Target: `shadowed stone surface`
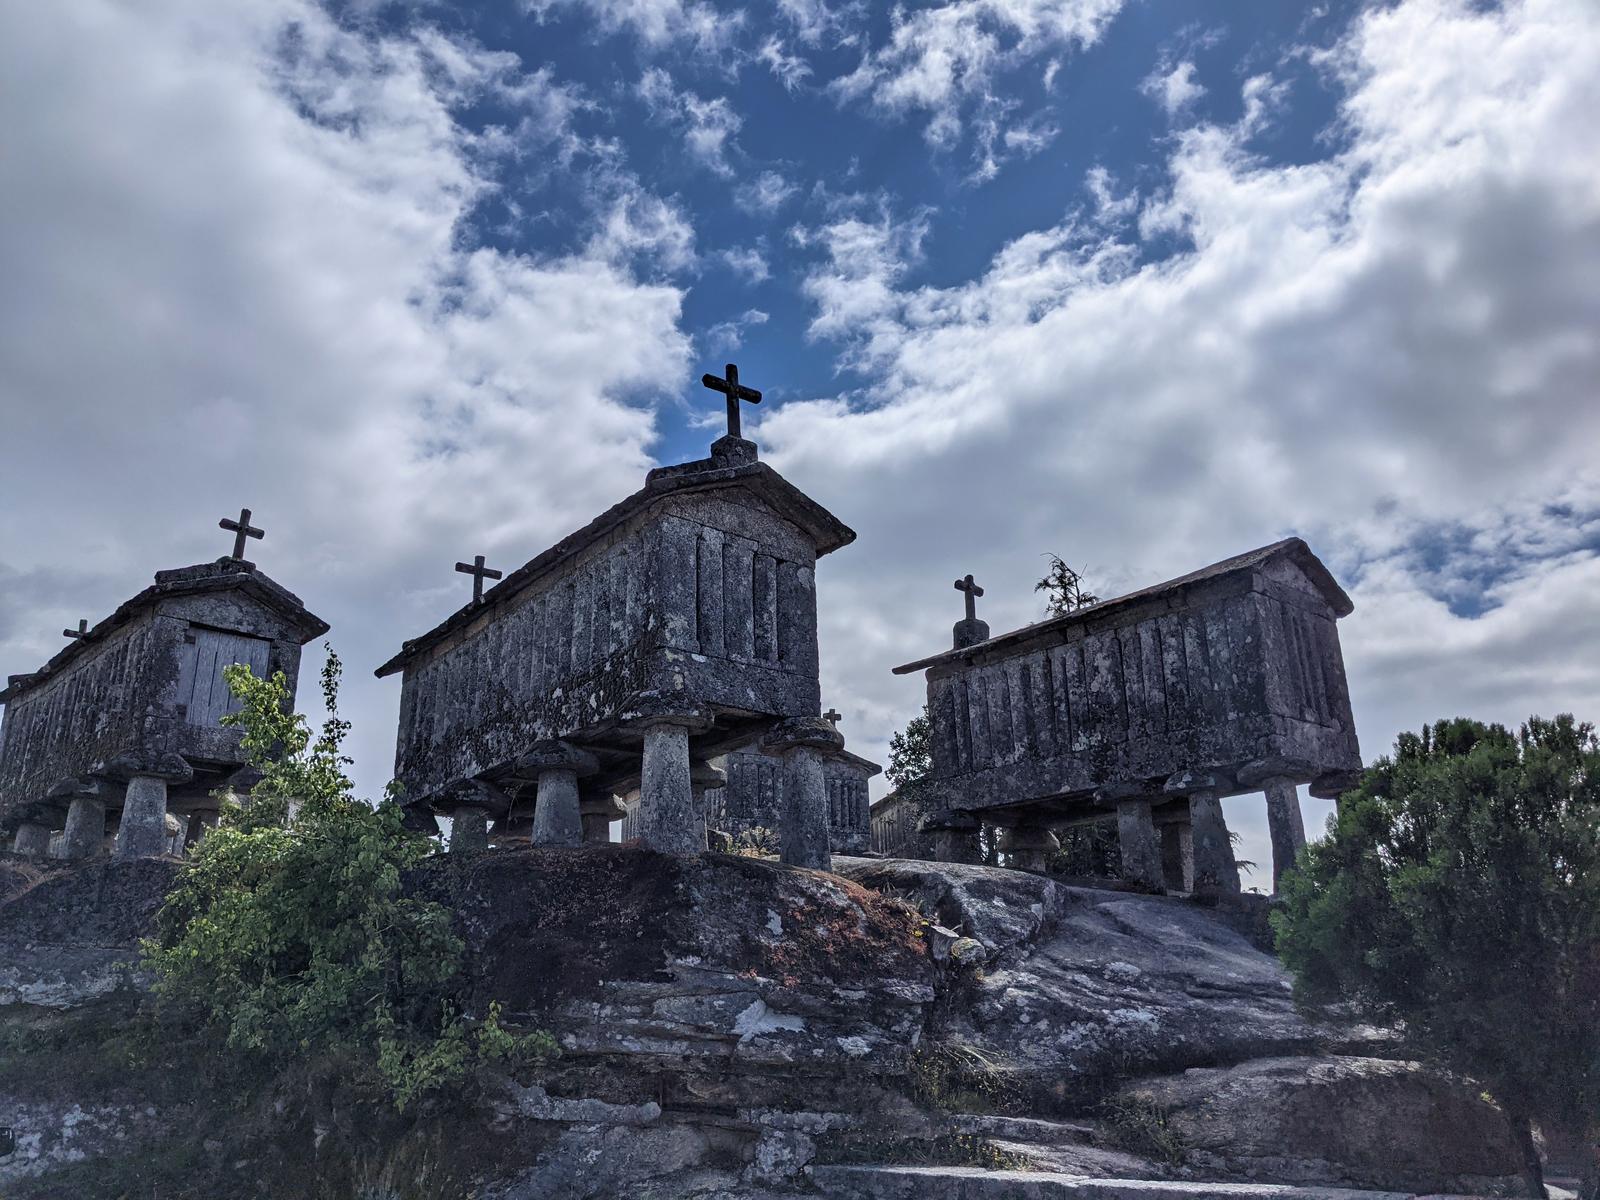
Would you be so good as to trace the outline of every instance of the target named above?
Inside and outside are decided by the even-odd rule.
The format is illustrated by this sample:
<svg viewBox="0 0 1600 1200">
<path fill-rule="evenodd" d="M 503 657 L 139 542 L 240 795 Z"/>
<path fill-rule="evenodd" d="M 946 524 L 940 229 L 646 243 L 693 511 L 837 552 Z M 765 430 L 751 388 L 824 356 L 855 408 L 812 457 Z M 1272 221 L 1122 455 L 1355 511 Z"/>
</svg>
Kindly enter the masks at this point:
<svg viewBox="0 0 1600 1200">
<path fill-rule="evenodd" d="M 934 1139 L 958 1137 L 1054 1171 L 1072 1170 L 1084 1192 L 1060 1192 L 1065 1176 L 937 1170 L 911 1191 L 858 1193 L 955 1197 L 1085 1195 L 1145 1200 L 1314 1194 L 1241 1189 L 1244 1180 L 1512 1190 L 1499 1115 L 1466 1090 L 1408 1064 L 1384 1060 L 1382 1038 L 1294 1013 L 1281 970 L 1232 926 L 1229 910 L 1171 898 L 1066 887 L 1022 872 L 927 863 L 839 860 L 844 877 L 719 854 L 677 858 L 619 846 L 574 849 L 492 849 L 466 859 L 436 855 L 407 878 L 410 891 L 450 904 L 467 950 L 468 1012 L 500 1002 L 510 1023 L 551 1029 L 566 1053 L 538 1074 L 488 1078 L 483 1094 L 402 1118 L 380 1104 L 338 1110 L 299 1083 L 269 1095 L 283 1102 L 233 1116 L 143 1099 L 186 1082 L 126 1072 L 113 1092 L 40 1071 L 0 1072 L 0 1111 L 19 1113 L 29 1141 L 0 1164 L 0 1187 L 26 1200 L 45 1196 L 66 1149 L 143 1165 L 193 1151 L 185 1198 L 264 1193 L 281 1200 L 384 1193 L 400 1178 L 419 1196 L 707 1197 L 752 1200 L 805 1190 L 805 1170 L 843 1196 L 831 1158 L 925 1159 Z M 0 1026 L 100 1011 L 119 963 L 130 960 L 179 864 L 160 860 L 47 867 L 0 855 L 0 984 Z M 920 1047 L 964 1043 L 1012 1074 L 1008 1115 L 942 1112 L 915 1097 Z M 1158 1166 L 1130 1148 L 1096 1101 L 1136 1090 L 1188 1139 L 1182 1166 Z M 914 900 L 941 932 L 874 887 Z M 217 1149 L 199 1151 L 204 1137 L 232 1119 Z M 1158 1184 L 1173 1174 L 1226 1184 Z"/>
</svg>

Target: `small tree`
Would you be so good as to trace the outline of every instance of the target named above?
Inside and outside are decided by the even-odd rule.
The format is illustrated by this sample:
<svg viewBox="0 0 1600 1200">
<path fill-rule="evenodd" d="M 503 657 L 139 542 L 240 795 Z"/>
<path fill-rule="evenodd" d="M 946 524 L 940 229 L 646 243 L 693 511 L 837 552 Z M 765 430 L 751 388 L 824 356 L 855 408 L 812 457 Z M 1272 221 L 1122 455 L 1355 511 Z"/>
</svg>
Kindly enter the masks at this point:
<svg viewBox="0 0 1600 1200">
<path fill-rule="evenodd" d="M 1584 1196 L 1600 1195 L 1596 1141 L 1600 1134 L 1600 751 L 1592 727 L 1562 715 L 1551 722 L 1532 717 L 1515 737 L 1502 727 L 1457 719 L 1400 736 L 1393 756 L 1380 759 L 1342 800 L 1326 841 L 1308 847 L 1283 883 L 1283 909 L 1272 917 L 1280 952 L 1308 999 L 1350 999 L 1361 1013 L 1398 1025 L 1419 1054 L 1480 1080 L 1521 1130 L 1530 1176 L 1540 1174 L 1529 1122 L 1563 1138 L 1581 1138 L 1590 1149 Z"/>
<path fill-rule="evenodd" d="M 245 753 L 262 775 L 248 805 L 226 807 L 219 828 L 197 846 L 158 917 L 156 936 L 144 944 L 146 963 L 156 971 L 156 997 L 167 1010 L 211 1029 L 232 1050 L 272 1071 L 308 1061 L 328 1064 L 329 1073 L 385 1091 L 401 1109 L 425 1093 L 462 1082 L 479 1060 L 538 1057 L 554 1050 L 548 1035 L 514 1036 L 499 1027 L 497 1005 L 478 1026 L 461 1016 L 458 989 L 463 948 L 445 906 L 406 895 L 401 875 L 430 852 L 431 843 L 406 828 L 392 794 L 375 807 L 353 798 L 341 746 L 349 727 L 336 716 L 341 663 L 330 649 L 321 680 L 329 717 L 314 741 L 303 716 L 290 711 L 285 676 L 256 679 L 245 666 L 231 666 L 224 674 L 243 709 L 224 720 L 243 729 Z"/>
<path fill-rule="evenodd" d="M 884 773 L 892 788 L 906 796 L 913 796 L 931 770 L 930 719 L 926 705 L 922 712 L 908 722 L 904 730 L 894 733 L 891 738 L 889 762 Z"/>
<path fill-rule="evenodd" d="M 1046 592 L 1046 611 L 1048 616 L 1060 616 L 1099 602 L 1100 597 L 1083 590 L 1082 575 L 1073 569 L 1059 556 L 1050 554 L 1050 567 L 1045 577 L 1036 583 L 1035 592 Z"/>
</svg>

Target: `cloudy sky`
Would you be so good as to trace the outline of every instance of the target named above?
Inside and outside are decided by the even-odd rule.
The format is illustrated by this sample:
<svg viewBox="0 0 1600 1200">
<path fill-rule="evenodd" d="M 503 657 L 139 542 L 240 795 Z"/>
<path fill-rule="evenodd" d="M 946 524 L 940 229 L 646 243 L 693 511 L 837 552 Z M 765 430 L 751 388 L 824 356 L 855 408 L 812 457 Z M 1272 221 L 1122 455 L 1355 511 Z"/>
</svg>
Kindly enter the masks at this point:
<svg viewBox="0 0 1600 1200">
<path fill-rule="evenodd" d="M 722 404 L 696 381 L 732 357 L 768 399 L 745 419 L 767 458 L 861 534 L 819 568 L 824 688 L 856 750 L 875 755 L 921 703 L 921 683 L 888 668 L 946 647 L 967 571 L 988 588 L 981 610 L 998 632 L 1041 615 L 1031 585 L 1055 551 L 1112 595 L 1293 533 L 1307 538 L 1356 599 L 1342 633 L 1364 753 L 1383 753 L 1399 730 L 1454 713 L 1513 722 L 1534 711 L 1600 717 L 1600 13 L 1593 0 L 1238 5 L 1224 0 L 785 0 L 740 8 L 713 0 L 554 0 L 328 4 L 305 0 L 64 0 L 0 8 L 0 265 L 0 673 L 35 669 L 81 616 L 97 621 L 162 568 L 210 559 L 229 548 L 216 519 L 249 505 L 269 532 L 251 556 L 335 626 L 361 787 L 374 794 L 388 776 L 399 687 L 370 669 L 461 604 L 470 583 L 450 567 L 478 552 L 509 570 L 639 485 L 649 466 L 698 456 L 719 431 Z M 1249 858 L 1266 860 L 1259 803 L 1229 801 Z"/>
</svg>

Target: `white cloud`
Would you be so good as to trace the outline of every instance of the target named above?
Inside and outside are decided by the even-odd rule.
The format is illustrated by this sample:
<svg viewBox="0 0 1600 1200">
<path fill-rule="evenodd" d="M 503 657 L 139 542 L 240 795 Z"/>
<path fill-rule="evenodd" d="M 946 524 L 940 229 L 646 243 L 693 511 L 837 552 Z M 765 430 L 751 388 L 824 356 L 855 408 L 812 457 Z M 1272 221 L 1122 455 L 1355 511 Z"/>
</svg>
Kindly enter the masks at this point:
<svg viewBox="0 0 1600 1200">
<path fill-rule="evenodd" d="M 958 613 L 948 579 L 972 570 L 988 588 L 984 614 L 998 631 L 1039 615 L 1031 586 L 1046 550 L 1092 565 L 1094 590 L 1115 594 L 1297 531 L 1350 583 L 1358 608 L 1343 627 L 1360 735 L 1369 757 L 1385 750 L 1398 729 L 1458 711 L 1512 721 L 1532 708 L 1600 715 L 1600 620 L 1594 607 L 1600 369 L 1600 147 L 1591 130 L 1600 105 L 1600 12 L 1585 0 L 1529 0 L 1489 9 L 1461 0 L 1408 0 L 1364 11 L 1323 65 L 1344 89 L 1339 149 L 1317 163 L 1272 166 L 1251 154 L 1248 139 L 1284 92 L 1264 76 L 1246 84 L 1246 119 L 1233 128 L 1201 123 L 1176 135 L 1165 188 L 1143 201 L 1142 230 L 1184 239 L 1186 250 L 1146 262 L 1119 229 L 1072 218 L 1013 240 L 977 279 L 947 287 L 914 286 L 915 219 L 851 215 L 805 237 L 820 257 L 807 283 L 816 334 L 837 339 L 870 380 L 861 392 L 763 412 L 758 435 L 778 465 L 859 529 L 860 541 L 821 565 L 825 693 L 854 696 L 867 716 L 857 747 L 871 753 L 920 703 L 920 681 L 892 679 L 882 667 L 939 649 Z M 1262 859 L 1259 804 L 1230 806 Z M 1103 187 L 1103 210 L 1118 204 L 1108 176 L 1088 177 Z M 1505 545 L 1550 549 L 1516 558 Z M 1464 592 L 1487 611 L 1459 608 Z"/>
<path fill-rule="evenodd" d="M 783 41 L 774 35 L 766 40 L 757 54 L 757 60 L 767 66 L 788 92 L 793 92 L 814 72 L 805 58 L 785 52 Z"/>
<path fill-rule="evenodd" d="M 667 72 L 660 68 L 650 68 L 643 75 L 637 89 L 653 116 L 678 129 L 690 154 L 719 176 L 730 177 L 734 172 L 727 159 L 731 141 L 743 123 L 726 97 L 706 99 L 686 90 L 678 90 Z"/>
<path fill-rule="evenodd" d="M 679 43 L 688 43 L 703 51 L 715 51 L 728 45 L 743 26 L 746 17 L 741 10 L 719 11 L 714 5 L 693 0 L 523 0 L 523 10 L 541 21 L 563 10 L 582 10 L 603 33 L 630 32 L 647 48 L 660 49 Z"/>
<path fill-rule="evenodd" d="M 1122 6 L 1122 0 L 950 0 L 924 8 L 894 10 L 888 42 L 867 52 L 854 72 L 833 81 L 829 88 L 843 101 L 863 100 L 884 115 L 926 114 L 924 137 L 933 147 L 948 148 L 962 137 L 968 107 L 987 108 L 994 100 L 994 82 L 998 72 L 1043 52 L 1092 45 Z"/>
<path fill-rule="evenodd" d="M 780 173 L 771 169 L 762 171 L 752 179 L 739 181 L 735 194 L 735 202 L 746 211 L 767 215 L 774 213 L 793 197 L 798 188 Z"/>
<path fill-rule="evenodd" d="M 1175 64 L 1164 63 L 1142 81 L 1139 90 L 1159 103 L 1169 119 L 1183 114 L 1207 91 L 1195 78 L 1196 67 L 1193 61 L 1185 60 Z"/>
<path fill-rule="evenodd" d="M 733 319 L 715 324 L 707 330 L 702 348 L 705 353 L 715 356 L 731 352 L 742 344 L 745 332 L 749 327 L 767 324 L 770 314 L 756 309 L 750 309 Z"/>
<path fill-rule="evenodd" d="M 29 516 L 0 530 L 0 652 L 13 670 L 30 669 L 58 647 L 61 627 L 104 616 L 160 568 L 208 559 L 227 549 L 216 518 L 249 504 L 269 536 L 253 550 L 261 566 L 330 620 L 348 663 L 348 699 L 364 786 L 375 792 L 391 760 L 396 690 L 369 678 L 369 668 L 461 601 L 451 562 L 467 553 L 520 562 L 631 489 L 650 462 L 651 399 L 686 378 L 689 344 L 678 328 L 682 294 L 673 284 L 640 280 L 629 264 L 640 253 L 682 261 L 686 236 L 667 209 L 621 175 L 595 183 L 622 207 L 600 213 L 588 251 L 538 259 L 477 246 L 466 217 L 501 185 L 493 172 L 505 149 L 464 128 L 452 108 L 492 87 L 503 102 L 521 93 L 555 146 L 569 138 L 575 93 L 500 56 L 430 32 L 380 34 L 346 29 L 300 0 L 245 0 L 222 8 L 153 0 L 135 8 L 87 1 L 7 9 L 0 21 L 0 72 L 13 94 L 28 97 L 27 119 L 12 121 L 0 173 L 8 210 L 0 238 L 8 285 L 0 302 L 0 473 Z"/>
<path fill-rule="evenodd" d="M 760 248 L 751 246 L 737 246 L 720 251 L 717 256 L 729 269 L 750 283 L 757 284 L 765 281 L 771 277 L 770 266 L 766 255 Z"/>
</svg>

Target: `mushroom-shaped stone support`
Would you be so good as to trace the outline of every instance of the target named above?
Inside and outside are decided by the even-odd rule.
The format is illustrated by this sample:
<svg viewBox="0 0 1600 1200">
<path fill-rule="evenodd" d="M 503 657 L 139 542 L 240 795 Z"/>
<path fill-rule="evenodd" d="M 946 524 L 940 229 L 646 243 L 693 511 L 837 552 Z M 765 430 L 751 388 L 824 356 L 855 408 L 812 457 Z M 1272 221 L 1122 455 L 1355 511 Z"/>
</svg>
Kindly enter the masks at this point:
<svg viewBox="0 0 1600 1200">
<path fill-rule="evenodd" d="M 64 807 L 49 798 L 20 807 L 15 816 L 15 828 L 12 846 L 13 852 L 34 857 L 44 857 L 48 855 L 52 833 L 62 822 Z"/>
<path fill-rule="evenodd" d="M 1192 867 L 1193 891 L 1197 895 L 1236 894 L 1241 891 L 1238 869 L 1220 802 L 1221 782 L 1213 775 L 1189 771 L 1173 774 L 1166 782 L 1163 789 L 1167 794 L 1187 796 L 1190 815 Z"/>
<path fill-rule="evenodd" d="M 165 853 L 169 841 L 166 826 L 168 785 L 191 782 L 194 771 L 179 754 L 140 748 L 128 751 L 97 764 L 90 772 L 94 777 L 125 783 L 122 812 L 115 848 L 115 857 L 122 859 L 157 857 Z"/>
<path fill-rule="evenodd" d="M 51 789 L 50 797 L 67 805 L 64 830 L 58 854 L 64 860 L 81 860 L 93 855 L 104 845 L 107 807 L 112 787 L 104 780 L 72 778 L 61 782 Z"/>
<path fill-rule="evenodd" d="M 1304 822 L 1297 791 L 1297 781 L 1313 778 L 1315 773 L 1307 763 L 1273 757 L 1254 761 L 1239 770 L 1237 779 L 1240 785 L 1261 788 L 1266 801 L 1269 835 L 1272 851 L 1273 887 L 1276 892 L 1285 872 L 1292 868 L 1299 852 L 1306 844 Z"/>
<path fill-rule="evenodd" d="M 532 839 L 535 846 L 577 847 L 583 843 L 582 809 L 579 795 L 578 778 L 596 773 L 597 764 L 593 755 L 566 742 L 553 740 L 540 743 L 516 761 L 517 774 L 533 776 L 537 780 Z"/>
<path fill-rule="evenodd" d="M 467 778 L 455 782 L 433 797 L 432 805 L 435 811 L 449 816 L 451 820 L 451 833 L 449 849 L 452 854 L 476 854 L 487 848 L 488 827 L 490 820 L 504 817 L 511 808 L 510 799 L 503 791 L 482 780 Z"/>
<path fill-rule="evenodd" d="M 1050 858 L 1060 847 L 1059 840 L 1051 830 L 1042 824 L 1030 822 L 1004 829 L 996 848 L 1007 855 L 1007 862 L 1014 869 L 1043 873 Z"/>
<path fill-rule="evenodd" d="M 608 788 L 580 783 L 580 810 L 584 844 L 606 844 L 610 843 L 610 823 L 626 818 L 627 810 Z"/>
<path fill-rule="evenodd" d="M 1160 838 L 1153 820 L 1153 805 L 1161 797 L 1158 789 L 1145 782 L 1104 786 L 1094 793 L 1096 805 L 1116 810 L 1122 876 L 1125 881 L 1157 891 L 1164 890 L 1164 876 Z"/>
<path fill-rule="evenodd" d="M 676 709 L 652 697 L 624 716 L 631 726 L 643 731 L 640 789 L 640 839 L 645 846 L 661 853 L 696 854 L 705 848 L 704 823 L 698 811 L 692 785 L 689 734 L 710 727 L 710 714 L 692 708 Z"/>
<path fill-rule="evenodd" d="M 783 805 L 779 820 L 781 860 L 787 864 L 826 870 L 831 867 L 828 827 L 828 812 L 824 760 L 844 747 L 843 737 L 830 722 L 818 716 L 788 719 L 771 728 L 758 743 L 762 752 L 780 758 L 783 771 L 782 791 Z"/>
</svg>

